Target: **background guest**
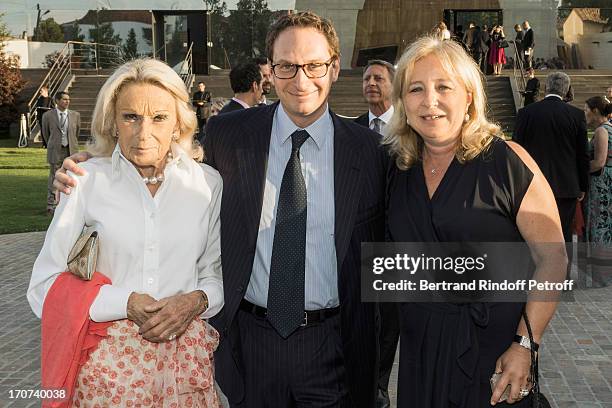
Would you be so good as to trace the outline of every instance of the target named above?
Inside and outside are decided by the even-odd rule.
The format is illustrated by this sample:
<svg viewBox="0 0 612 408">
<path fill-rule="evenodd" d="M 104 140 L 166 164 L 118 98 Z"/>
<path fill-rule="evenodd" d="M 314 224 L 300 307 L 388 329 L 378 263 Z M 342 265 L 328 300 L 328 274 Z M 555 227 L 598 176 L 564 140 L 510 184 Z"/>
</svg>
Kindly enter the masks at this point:
<svg viewBox="0 0 612 408">
<path fill-rule="evenodd" d="M 503 66 L 507 62 L 504 48 L 502 46 L 502 42 L 505 41 L 505 35 L 502 26 L 497 25 L 493 27 L 493 28 L 490 34 L 490 39 L 489 62 L 493 67 L 493 74 L 497 76 L 501 74 Z"/>
<path fill-rule="evenodd" d="M 43 115 L 41 130 L 43 139 L 47 141 L 47 161 L 49 165 L 48 187 L 47 198 L 47 214 L 52 216 L 57 205 L 56 196 L 56 190 L 53 184 L 55 173 L 62 165 L 64 159 L 78 151 L 78 140 L 80 133 L 81 122 L 79 112 L 68 109 L 70 102 L 70 95 L 66 92 L 60 91 L 55 96 L 56 109 L 50 110 Z"/>
<path fill-rule="evenodd" d="M 44 137 L 49 133 L 43 129 L 42 120 L 43 116 L 48 110 L 52 109 L 51 104 L 51 99 L 48 93 L 48 89 L 46 86 L 42 86 L 39 92 L 39 96 L 36 102 L 36 115 L 40 128 L 43 147 L 46 148 L 47 146 L 47 141 Z"/>
<path fill-rule="evenodd" d="M 364 69 L 362 85 L 362 89 L 364 97 L 368 103 L 369 110 L 354 120 L 356 122 L 373 130 L 382 135 L 384 128 L 391 118 L 393 114 L 394 108 L 391 101 L 392 84 L 395 73 L 395 67 L 386 61 L 380 60 L 370 60 Z"/>
<path fill-rule="evenodd" d="M 263 80 L 259 66 L 253 61 L 249 61 L 237 65 L 230 70 L 230 83 L 234 96 L 223 108 L 218 114 L 223 114 L 238 110 L 247 109 L 260 103 L 263 93 Z"/>
<path fill-rule="evenodd" d="M 527 72 L 529 79 L 526 84 L 525 89 L 522 93 L 524 100 L 523 106 L 526 106 L 535 102 L 537 97 L 538 97 L 540 88 L 540 84 L 539 79 L 535 77 L 535 71 L 533 67 L 527 69 L 526 73 Z"/>
<path fill-rule="evenodd" d="M 595 129 L 590 145 L 591 160 L 589 169 L 591 174 L 587 206 L 587 238 L 590 248 L 591 269 L 593 273 L 593 284 L 597 286 L 606 286 L 612 283 L 612 127 L 607 118 L 612 112 L 612 104 L 606 102 L 603 97 L 591 97 L 586 102 L 584 108 L 588 124 Z"/>
<path fill-rule="evenodd" d="M 210 113 L 211 92 L 205 90 L 206 86 L 204 82 L 198 82 L 198 89 L 193 95 L 192 104 L 196 110 L 196 114 L 198 121 L 198 133 L 202 135 L 206 120 L 209 115 Z"/>
</svg>

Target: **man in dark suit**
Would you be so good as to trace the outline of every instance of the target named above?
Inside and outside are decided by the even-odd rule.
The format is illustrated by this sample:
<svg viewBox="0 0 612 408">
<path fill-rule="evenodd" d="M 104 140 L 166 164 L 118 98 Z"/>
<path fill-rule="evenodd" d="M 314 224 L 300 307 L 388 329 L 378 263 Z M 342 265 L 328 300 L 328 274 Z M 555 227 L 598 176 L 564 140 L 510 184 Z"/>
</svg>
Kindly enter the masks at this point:
<svg viewBox="0 0 612 408">
<path fill-rule="evenodd" d="M 524 97 L 524 101 L 523 106 L 526 106 L 530 104 L 535 102 L 536 99 L 539 94 L 540 86 L 539 80 L 535 76 L 535 71 L 533 67 L 527 69 L 527 72 L 529 79 L 526 84 L 525 90 L 521 92 L 522 96 Z"/>
<path fill-rule="evenodd" d="M 381 60 L 370 60 L 364 68 L 363 79 L 363 94 L 369 106 L 369 111 L 355 119 L 356 123 L 369 128 L 381 134 L 393 115 L 394 109 L 391 99 L 393 82 L 395 74 L 395 67 L 387 61 Z M 399 322 L 397 306 L 395 303 L 379 303 L 380 325 L 379 342 L 380 362 L 376 408 L 390 408 L 390 400 L 388 392 L 388 387 L 399 338 Z"/>
<path fill-rule="evenodd" d="M 391 100 L 393 78 L 395 74 L 395 69 L 393 65 L 383 60 L 370 60 L 364 68 L 362 89 L 364 97 L 368 103 L 370 110 L 354 120 L 359 124 L 367 127 L 382 135 L 384 128 L 390 120 L 393 114 L 394 110 Z"/>
<path fill-rule="evenodd" d="M 375 133 L 329 111 L 327 99 L 340 70 L 338 37 L 330 22 L 309 11 L 282 15 L 271 27 L 266 41 L 268 58 L 272 63 L 274 86 L 280 101 L 274 104 L 213 117 L 208 122 L 205 143 L 206 159 L 223 177 L 224 189 L 221 207 L 221 248 L 223 259 L 225 307 L 211 322 L 222 335 L 215 356 L 215 377 L 232 406 L 249 408 L 313 406 L 371 408 L 375 405 L 377 355 L 376 304 L 360 302 L 360 243 L 384 239 L 384 195 L 386 159 Z"/>
<path fill-rule="evenodd" d="M 47 200 L 47 214 L 52 216 L 57 205 L 55 194 L 56 189 L 53 185 L 54 176 L 56 171 L 62 167 L 63 160 L 78 151 L 78 138 L 80 134 L 80 113 L 68 109 L 70 102 L 70 95 L 66 92 L 60 91 L 55 96 L 56 109 L 49 110 L 43 115 L 41 126 L 43 139 L 47 140 L 47 160 L 49 164 L 48 189 Z"/>
<path fill-rule="evenodd" d="M 266 57 L 254 57 L 254 62 L 259 66 L 262 77 L 262 97 L 258 104 L 263 106 L 273 103 L 267 100 L 267 96 L 271 93 L 273 85 L 272 82 L 272 71 L 269 62 Z"/>
<path fill-rule="evenodd" d="M 204 129 L 205 124 L 210 112 L 211 95 L 210 92 L 205 90 L 206 86 L 204 82 L 198 82 L 198 90 L 193 95 L 192 100 L 192 104 L 196 111 L 196 116 L 198 120 L 198 133 L 201 135 Z"/>
<path fill-rule="evenodd" d="M 230 70 L 230 84 L 235 96 L 220 110 L 219 115 L 235 111 L 249 108 L 258 104 L 261 99 L 263 94 L 262 77 L 259 66 L 253 60 L 239 64 Z"/>
<path fill-rule="evenodd" d="M 486 57 L 488 49 L 487 43 L 488 37 L 488 33 L 480 28 L 480 26 L 476 26 L 473 36 L 473 42 L 471 46 L 472 56 L 479 67 L 484 74 L 486 67 Z"/>
<path fill-rule="evenodd" d="M 563 232 L 566 242 L 572 242 L 572 233 L 571 228 L 577 200 L 583 200 L 588 184 L 589 157 L 587 151 L 587 127 L 584 111 L 562 101 L 569 88 L 570 79 L 565 73 L 557 72 L 548 75 L 546 84 L 547 94 L 544 99 L 519 110 L 514 131 L 513 139 L 524 147 L 533 158 L 548 181 L 555 196 L 560 216 Z"/>
<path fill-rule="evenodd" d="M 522 42 L 522 48 L 524 55 L 524 68 L 529 68 L 533 66 L 533 56 L 535 44 L 534 33 L 528 21 L 524 21 L 522 25 L 524 32 L 524 36 Z"/>
</svg>

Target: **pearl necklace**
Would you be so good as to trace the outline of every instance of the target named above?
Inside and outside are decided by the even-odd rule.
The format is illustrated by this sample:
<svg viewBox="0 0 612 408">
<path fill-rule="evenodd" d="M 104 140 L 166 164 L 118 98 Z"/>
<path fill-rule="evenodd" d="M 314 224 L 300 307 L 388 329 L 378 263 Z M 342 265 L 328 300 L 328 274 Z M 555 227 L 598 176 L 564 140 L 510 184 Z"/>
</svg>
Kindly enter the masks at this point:
<svg viewBox="0 0 612 408">
<path fill-rule="evenodd" d="M 143 177 L 142 181 L 146 184 L 148 184 L 155 185 L 164 181 L 164 177 L 163 173 L 157 173 L 159 174 L 149 177 Z M 169 151 L 166 158 L 166 163 L 168 163 L 172 161 L 173 157 L 172 153 L 173 152 Z"/>
</svg>

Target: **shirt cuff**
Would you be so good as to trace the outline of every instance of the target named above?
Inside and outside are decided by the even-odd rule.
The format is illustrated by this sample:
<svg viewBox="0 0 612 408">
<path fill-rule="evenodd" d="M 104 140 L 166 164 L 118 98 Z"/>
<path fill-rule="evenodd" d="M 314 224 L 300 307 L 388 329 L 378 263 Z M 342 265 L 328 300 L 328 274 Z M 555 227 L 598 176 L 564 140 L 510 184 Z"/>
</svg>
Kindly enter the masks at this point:
<svg viewBox="0 0 612 408">
<path fill-rule="evenodd" d="M 214 316 L 220 311 L 224 304 L 223 293 L 223 288 L 217 284 L 213 283 L 206 283 L 199 286 L 196 290 L 201 290 L 206 294 L 208 301 L 208 308 L 200 315 L 202 319 L 206 319 L 210 318 Z"/>
<path fill-rule="evenodd" d="M 91 305 L 89 313 L 92 320 L 96 322 L 105 322 L 123 319 L 127 319 L 127 306 L 129 297 L 133 291 L 129 289 L 118 287 L 111 285 L 103 285 L 100 289 L 99 294 Z"/>
</svg>

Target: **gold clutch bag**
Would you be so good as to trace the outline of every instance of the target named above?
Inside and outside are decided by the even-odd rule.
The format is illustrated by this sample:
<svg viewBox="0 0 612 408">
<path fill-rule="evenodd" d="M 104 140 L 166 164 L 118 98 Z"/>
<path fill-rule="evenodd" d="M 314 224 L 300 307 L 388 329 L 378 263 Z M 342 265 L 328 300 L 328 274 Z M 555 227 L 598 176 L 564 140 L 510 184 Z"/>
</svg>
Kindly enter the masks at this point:
<svg viewBox="0 0 612 408">
<path fill-rule="evenodd" d="M 94 227 L 88 227 L 86 226 L 71 250 L 69 254 L 67 263 L 69 272 L 84 280 L 91 280 L 96 268 L 99 242 L 98 233 Z"/>
</svg>

